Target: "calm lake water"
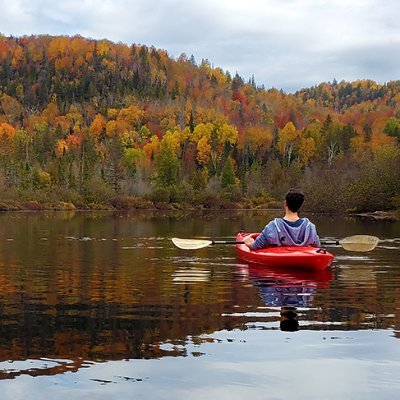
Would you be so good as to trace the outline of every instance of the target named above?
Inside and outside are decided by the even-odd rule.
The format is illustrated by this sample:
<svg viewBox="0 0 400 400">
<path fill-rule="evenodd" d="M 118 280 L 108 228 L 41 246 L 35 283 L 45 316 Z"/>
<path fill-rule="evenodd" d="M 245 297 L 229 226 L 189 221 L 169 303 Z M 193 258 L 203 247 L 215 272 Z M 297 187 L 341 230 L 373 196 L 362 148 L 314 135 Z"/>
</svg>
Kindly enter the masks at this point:
<svg viewBox="0 0 400 400">
<path fill-rule="evenodd" d="M 336 258 L 330 269 L 317 274 L 257 268 L 238 259 L 232 246 L 210 247 L 195 251 L 179 250 L 171 242 L 171 237 L 232 239 L 240 228 L 256 233 L 278 212 L 230 212 L 190 215 L 151 213 L 8 213 L 0 215 L 0 388 L 2 400 L 57 398 L 84 399 L 214 399 L 219 397 L 231 400 L 248 398 L 257 399 L 397 399 L 400 392 L 400 222 L 350 218 L 312 217 L 323 239 L 337 239 L 356 234 L 372 234 L 382 239 L 377 248 L 369 253 L 350 253 L 337 246 L 330 247 Z"/>
</svg>

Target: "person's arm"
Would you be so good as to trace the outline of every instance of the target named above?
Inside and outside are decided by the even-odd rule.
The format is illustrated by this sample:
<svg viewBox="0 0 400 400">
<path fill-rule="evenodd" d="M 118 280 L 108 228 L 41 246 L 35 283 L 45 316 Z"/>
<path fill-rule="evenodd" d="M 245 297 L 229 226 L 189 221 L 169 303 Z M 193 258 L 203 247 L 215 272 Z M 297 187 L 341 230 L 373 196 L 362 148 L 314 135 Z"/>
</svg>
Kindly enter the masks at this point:
<svg viewBox="0 0 400 400">
<path fill-rule="evenodd" d="M 257 237 L 255 240 L 250 236 L 246 237 L 244 241 L 247 246 L 252 250 L 255 250 L 267 247 L 269 246 L 268 237 L 268 224 L 263 230 Z"/>
<path fill-rule="evenodd" d="M 321 247 L 320 239 L 319 238 L 317 234 L 316 237 L 316 238 L 313 245 L 315 247 Z"/>
<path fill-rule="evenodd" d="M 311 223 L 312 228 L 311 233 L 312 243 L 310 245 L 314 247 L 321 247 L 320 239 L 317 233 L 315 225 Z"/>
</svg>

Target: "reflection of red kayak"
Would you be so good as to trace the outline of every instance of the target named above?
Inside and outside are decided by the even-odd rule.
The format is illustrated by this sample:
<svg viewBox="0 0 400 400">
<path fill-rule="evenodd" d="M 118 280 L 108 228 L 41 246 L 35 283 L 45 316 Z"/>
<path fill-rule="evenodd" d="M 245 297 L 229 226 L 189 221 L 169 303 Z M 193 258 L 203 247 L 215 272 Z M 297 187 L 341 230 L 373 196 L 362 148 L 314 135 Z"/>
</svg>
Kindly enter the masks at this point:
<svg viewBox="0 0 400 400">
<path fill-rule="evenodd" d="M 271 247 L 252 251 L 245 244 L 236 245 L 237 252 L 240 258 L 246 261 L 273 267 L 299 268 L 317 270 L 322 270 L 331 264 L 334 258 L 332 254 L 324 250 L 309 246 L 305 247 L 291 247 L 285 246 Z M 239 233 L 236 238 L 237 241 L 243 241 L 244 237 L 249 234 L 244 233 Z M 251 234 L 254 238 L 258 236 L 258 234 Z"/>
<path fill-rule="evenodd" d="M 331 268 L 326 268 L 322 270 L 317 270 L 297 268 L 277 267 L 272 267 L 248 262 L 248 273 L 251 278 L 261 283 L 267 282 L 273 286 L 275 285 L 282 286 L 288 285 L 291 286 L 295 286 L 299 284 L 312 287 L 329 287 L 329 284 L 333 277 L 333 274 Z"/>
</svg>

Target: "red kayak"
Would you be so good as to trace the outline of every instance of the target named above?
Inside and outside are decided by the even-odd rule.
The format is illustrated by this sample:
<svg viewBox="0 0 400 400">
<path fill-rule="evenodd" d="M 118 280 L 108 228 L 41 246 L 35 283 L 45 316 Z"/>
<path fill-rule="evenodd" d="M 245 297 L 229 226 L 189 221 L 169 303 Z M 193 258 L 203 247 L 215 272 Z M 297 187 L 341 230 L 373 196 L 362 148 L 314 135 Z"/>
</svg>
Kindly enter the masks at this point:
<svg viewBox="0 0 400 400">
<path fill-rule="evenodd" d="M 256 250 L 251 250 L 244 244 L 237 244 L 236 246 L 237 252 L 240 258 L 246 261 L 273 267 L 296 268 L 300 268 L 316 270 L 323 270 L 331 264 L 334 258 L 332 254 L 323 249 L 316 248 L 311 246 L 303 247 L 298 246 L 294 247 L 282 246 L 272 247 Z M 239 233 L 236 238 L 237 241 L 243 241 L 244 237 L 248 235 L 247 233 Z M 254 239 L 260 234 L 256 233 L 251 235 Z"/>
</svg>

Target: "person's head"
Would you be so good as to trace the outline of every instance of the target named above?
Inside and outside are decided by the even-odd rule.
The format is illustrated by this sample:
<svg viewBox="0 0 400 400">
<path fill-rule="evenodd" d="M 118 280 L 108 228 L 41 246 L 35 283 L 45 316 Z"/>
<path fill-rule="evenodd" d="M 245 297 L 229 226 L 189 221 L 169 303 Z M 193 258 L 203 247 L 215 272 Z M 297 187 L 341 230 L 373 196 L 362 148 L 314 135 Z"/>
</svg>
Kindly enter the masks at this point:
<svg viewBox="0 0 400 400">
<path fill-rule="evenodd" d="M 285 201 L 286 205 L 290 211 L 294 212 L 298 212 L 302 205 L 305 197 L 303 191 L 300 189 L 291 189 L 286 193 L 285 197 Z"/>
</svg>

